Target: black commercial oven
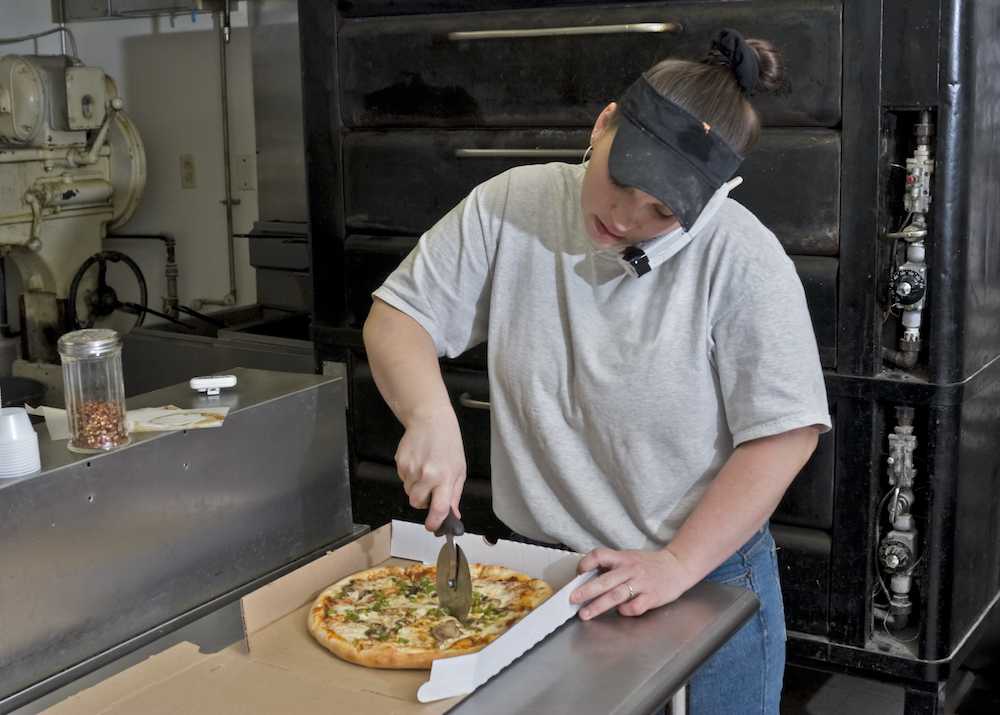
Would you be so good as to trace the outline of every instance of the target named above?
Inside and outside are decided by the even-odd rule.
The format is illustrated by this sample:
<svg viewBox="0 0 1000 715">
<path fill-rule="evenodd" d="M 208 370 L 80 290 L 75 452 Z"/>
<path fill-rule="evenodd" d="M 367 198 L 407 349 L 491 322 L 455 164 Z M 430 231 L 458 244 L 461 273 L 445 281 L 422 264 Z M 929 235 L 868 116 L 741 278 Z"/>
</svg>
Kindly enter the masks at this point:
<svg viewBox="0 0 1000 715">
<path fill-rule="evenodd" d="M 513 0 L 360 0 L 323 3 L 301 0 L 298 5 L 313 307 L 311 333 L 319 361 L 346 363 L 350 382 L 352 494 L 356 519 L 375 526 L 393 517 L 421 519 L 407 504 L 392 461 L 402 430 L 376 391 L 359 334 L 375 289 L 429 227 L 480 181 L 522 162 L 581 161 L 597 114 L 649 66 L 666 57 L 701 59 L 714 33 L 727 26 L 774 42 L 787 60 L 787 78 L 777 90 L 752 99 L 766 125 L 761 140 L 738 171 L 745 182 L 732 193 L 775 232 L 798 268 L 815 326 L 834 424 L 772 518 L 785 592 L 791 663 L 896 680 L 907 686 L 907 713 L 943 713 L 944 683 L 968 653 L 1000 592 L 1000 380 L 1000 111 L 1000 4 L 983 0 L 770 0 L 604 3 Z M 463 506 L 469 528 L 497 535 L 502 528 L 489 507 L 489 395 L 482 347 L 442 365 L 463 432 L 470 470 Z"/>
</svg>

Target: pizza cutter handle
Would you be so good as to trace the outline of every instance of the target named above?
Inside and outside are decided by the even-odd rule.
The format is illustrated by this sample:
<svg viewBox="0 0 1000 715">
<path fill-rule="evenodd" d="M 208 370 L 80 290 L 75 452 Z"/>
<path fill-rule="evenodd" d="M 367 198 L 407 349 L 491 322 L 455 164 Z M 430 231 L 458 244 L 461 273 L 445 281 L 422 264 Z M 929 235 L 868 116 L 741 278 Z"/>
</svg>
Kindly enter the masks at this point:
<svg viewBox="0 0 1000 715">
<path fill-rule="evenodd" d="M 453 509 L 450 509 L 448 515 L 445 519 L 440 528 L 435 532 L 435 536 L 444 536 L 450 534 L 454 536 L 461 536 L 466 532 L 462 521 L 458 518 Z"/>
</svg>

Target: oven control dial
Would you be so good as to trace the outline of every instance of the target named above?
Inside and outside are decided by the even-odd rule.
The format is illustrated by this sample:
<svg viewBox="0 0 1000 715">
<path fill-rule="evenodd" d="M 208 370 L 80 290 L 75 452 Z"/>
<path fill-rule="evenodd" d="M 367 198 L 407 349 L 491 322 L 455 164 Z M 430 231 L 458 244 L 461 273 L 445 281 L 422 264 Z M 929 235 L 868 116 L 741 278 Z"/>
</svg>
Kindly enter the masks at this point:
<svg viewBox="0 0 1000 715">
<path fill-rule="evenodd" d="M 913 269 L 905 268 L 896 271 L 891 277 L 890 286 L 894 302 L 903 305 L 912 305 L 920 301 L 924 296 L 926 284 L 924 277 L 921 272 Z"/>
<path fill-rule="evenodd" d="M 899 541 L 891 540 L 884 541 L 879 550 L 880 561 L 887 572 L 892 573 L 901 573 L 907 571 L 913 563 L 913 555 L 907 545 Z"/>
</svg>

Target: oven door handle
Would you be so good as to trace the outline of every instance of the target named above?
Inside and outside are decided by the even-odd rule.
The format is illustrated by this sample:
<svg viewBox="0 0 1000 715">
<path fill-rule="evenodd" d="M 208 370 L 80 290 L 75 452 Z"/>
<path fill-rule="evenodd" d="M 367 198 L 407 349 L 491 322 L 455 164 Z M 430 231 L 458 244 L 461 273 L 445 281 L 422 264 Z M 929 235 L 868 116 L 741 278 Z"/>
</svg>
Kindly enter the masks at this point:
<svg viewBox="0 0 1000 715">
<path fill-rule="evenodd" d="M 447 33 L 448 40 L 455 41 L 490 39 L 548 37 L 583 35 L 616 34 L 636 34 L 678 32 L 683 31 L 680 23 L 651 23 L 639 23 L 604 25 L 501 30 L 459 31 Z"/>
<path fill-rule="evenodd" d="M 459 395 L 459 404 L 464 407 L 474 409 L 489 410 L 491 406 L 489 401 L 484 401 L 473 399 L 468 392 L 464 392 Z"/>
<path fill-rule="evenodd" d="M 584 156 L 586 149 L 554 149 L 532 148 L 492 149 L 458 148 L 453 151 L 456 158 L 520 158 L 537 159 L 542 158 L 565 159 L 580 159 Z"/>
</svg>

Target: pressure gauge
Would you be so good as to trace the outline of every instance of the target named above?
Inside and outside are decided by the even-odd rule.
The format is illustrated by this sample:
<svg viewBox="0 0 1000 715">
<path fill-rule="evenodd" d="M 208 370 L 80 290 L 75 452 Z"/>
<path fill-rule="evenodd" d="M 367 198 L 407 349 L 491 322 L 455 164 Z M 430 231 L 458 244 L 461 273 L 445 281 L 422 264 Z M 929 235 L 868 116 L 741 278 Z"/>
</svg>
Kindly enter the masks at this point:
<svg viewBox="0 0 1000 715">
<path fill-rule="evenodd" d="M 920 271 L 907 268 L 903 268 L 896 271 L 892 276 L 890 282 L 890 289 L 895 302 L 905 306 L 916 304 L 924 297 L 926 284 L 924 277 Z"/>
</svg>

